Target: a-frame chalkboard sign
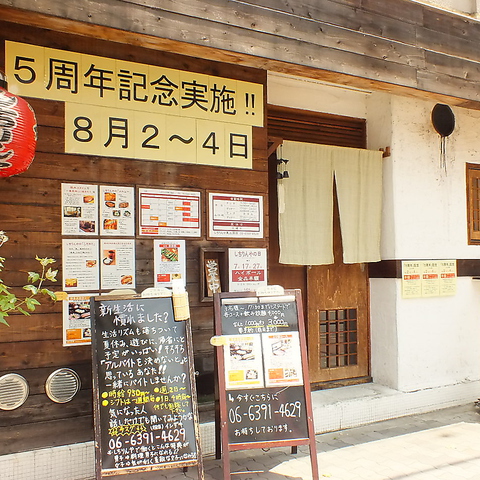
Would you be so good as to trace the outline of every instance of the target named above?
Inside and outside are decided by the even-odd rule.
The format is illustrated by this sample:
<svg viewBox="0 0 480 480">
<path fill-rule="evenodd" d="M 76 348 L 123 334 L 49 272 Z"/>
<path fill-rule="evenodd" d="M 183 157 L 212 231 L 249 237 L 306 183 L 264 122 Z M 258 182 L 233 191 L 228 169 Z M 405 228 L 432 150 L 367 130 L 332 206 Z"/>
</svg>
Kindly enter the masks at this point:
<svg viewBox="0 0 480 480">
<path fill-rule="evenodd" d="M 215 335 L 210 342 L 216 346 L 220 419 L 220 438 L 225 480 L 231 479 L 230 452 L 245 449 L 291 446 L 294 451 L 298 445 L 309 445 L 313 480 L 318 480 L 318 465 L 316 453 L 310 388 L 307 365 L 306 344 L 302 303 L 300 290 L 284 290 L 280 288 L 280 294 L 260 295 L 255 292 L 227 293 L 216 294 L 214 299 L 215 315 Z"/>
<path fill-rule="evenodd" d="M 96 471 L 97 480 L 111 475 L 126 474 L 170 468 L 185 468 L 197 465 L 199 480 L 204 478 L 202 457 L 200 448 L 197 403 L 194 379 L 192 343 L 190 321 L 175 321 L 172 297 L 143 298 L 139 296 L 120 296 L 104 295 L 91 299 L 94 408 Z"/>
</svg>

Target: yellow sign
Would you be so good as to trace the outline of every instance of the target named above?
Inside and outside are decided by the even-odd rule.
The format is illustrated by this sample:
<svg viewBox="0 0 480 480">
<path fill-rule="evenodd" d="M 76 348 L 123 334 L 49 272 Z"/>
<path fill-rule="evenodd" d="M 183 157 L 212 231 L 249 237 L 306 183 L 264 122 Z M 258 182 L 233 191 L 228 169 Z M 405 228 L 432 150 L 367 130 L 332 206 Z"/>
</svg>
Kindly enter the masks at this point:
<svg viewBox="0 0 480 480">
<path fill-rule="evenodd" d="M 6 70 L 10 91 L 20 95 L 65 102 L 65 148 L 67 153 L 223 166 L 241 168 L 252 168 L 252 126 L 263 126 L 263 85 L 172 69 L 6 41 Z"/>
<path fill-rule="evenodd" d="M 220 335 L 219 336 L 215 336 L 211 337 L 210 342 L 211 345 L 214 346 L 224 346 L 228 344 L 228 338 L 224 336 Z"/>
<path fill-rule="evenodd" d="M 113 111 L 107 107 L 92 106 L 66 103 L 65 108 L 65 151 L 69 153 L 161 161 L 172 161 L 243 168 L 252 168 L 252 127 L 248 125 L 232 124 L 197 119 L 156 114 L 144 114 L 134 111 Z"/>
<path fill-rule="evenodd" d="M 457 291 L 457 264 L 456 260 L 440 260 L 439 263 L 440 287 L 440 295 L 444 296 L 451 295 L 455 295 Z"/>
<path fill-rule="evenodd" d="M 457 264 L 456 260 L 417 260 L 413 261 L 402 261 L 402 298 L 411 298 L 430 297 L 455 295 L 457 290 Z"/>
<path fill-rule="evenodd" d="M 417 298 L 422 296 L 422 262 L 418 261 L 402 261 L 402 298 Z"/>
<path fill-rule="evenodd" d="M 68 298 L 68 294 L 67 292 L 59 291 L 60 292 L 55 292 L 55 295 L 56 301 L 60 301 L 67 300 Z"/>
<path fill-rule="evenodd" d="M 115 109 L 139 111 L 143 114 L 148 113 L 186 117 L 253 126 L 263 126 L 263 85 L 254 83 L 149 65 L 14 42 L 6 41 L 6 73 L 10 91 L 19 95 L 75 103 L 83 105 L 96 105 Z"/>
</svg>

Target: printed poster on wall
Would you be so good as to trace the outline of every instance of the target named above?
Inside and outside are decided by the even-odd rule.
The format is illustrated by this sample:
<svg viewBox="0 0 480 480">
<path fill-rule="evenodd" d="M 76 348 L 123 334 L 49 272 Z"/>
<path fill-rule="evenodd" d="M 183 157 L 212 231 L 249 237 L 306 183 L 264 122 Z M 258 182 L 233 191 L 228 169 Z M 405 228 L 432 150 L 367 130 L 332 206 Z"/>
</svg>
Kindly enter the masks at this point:
<svg viewBox="0 0 480 480">
<path fill-rule="evenodd" d="M 440 295 L 439 267 L 439 262 L 435 260 L 430 260 L 421 262 L 422 268 L 422 297 L 434 297 Z"/>
<path fill-rule="evenodd" d="M 457 264 L 456 260 L 440 260 L 439 263 L 440 287 L 440 296 L 455 295 L 457 292 Z"/>
<path fill-rule="evenodd" d="M 263 238 L 263 196 L 217 193 L 209 192 L 209 236 L 212 238 Z"/>
<path fill-rule="evenodd" d="M 135 227 L 134 188 L 122 186 L 100 186 L 100 235 L 119 236 L 134 236 L 135 232 Z"/>
<path fill-rule="evenodd" d="M 165 239 L 154 241 L 154 279 L 155 287 L 172 287 L 172 280 L 182 279 L 185 287 L 186 285 L 186 247 L 185 240 L 170 240 Z"/>
<path fill-rule="evenodd" d="M 255 291 L 260 287 L 267 286 L 267 250 L 264 248 L 228 248 L 229 266 L 229 292 Z"/>
<path fill-rule="evenodd" d="M 99 295 L 96 293 L 87 293 L 85 294 L 78 294 L 68 295 L 66 300 L 63 301 L 63 346 L 91 345 L 91 324 L 90 301 L 90 297 Z"/>
<path fill-rule="evenodd" d="M 63 279 L 63 290 L 68 291 L 90 291 L 99 289 L 99 243 L 98 239 L 62 239 Z"/>
<path fill-rule="evenodd" d="M 300 341 L 298 332 L 287 332 L 283 333 L 262 333 L 262 339 L 266 378 L 265 379 L 266 387 L 278 386 L 299 385 L 303 385 L 303 378 L 301 360 Z"/>
<path fill-rule="evenodd" d="M 421 297 L 422 291 L 422 267 L 420 261 L 402 261 L 402 298 L 416 298 Z"/>
<path fill-rule="evenodd" d="M 140 217 L 139 221 L 140 227 L 140 235 L 145 235 L 162 237 L 165 236 L 170 237 L 174 236 L 201 237 L 200 208 L 200 192 L 151 189 L 139 188 Z"/>
<path fill-rule="evenodd" d="M 135 288 L 135 240 L 117 239 L 101 239 L 101 289 Z"/>
<path fill-rule="evenodd" d="M 262 357 L 261 344 L 261 338 L 259 334 L 254 335 L 232 335 L 226 337 L 225 352 L 225 377 L 227 389 L 246 388 L 260 388 L 264 386 Z"/>
<path fill-rule="evenodd" d="M 62 205 L 62 235 L 98 235 L 98 189 L 96 185 L 80 184 L 67 184 L 65 183 L 61 185 Z"/>
<path fill-rule="evenodd" d="M 443 296 L 455 295 L 457 291 L 457 264 L 456 260 L 419 260 L 415 261 L 408 261 L 402 262 L 402 298 L 413 298 Z"/>
</svg>

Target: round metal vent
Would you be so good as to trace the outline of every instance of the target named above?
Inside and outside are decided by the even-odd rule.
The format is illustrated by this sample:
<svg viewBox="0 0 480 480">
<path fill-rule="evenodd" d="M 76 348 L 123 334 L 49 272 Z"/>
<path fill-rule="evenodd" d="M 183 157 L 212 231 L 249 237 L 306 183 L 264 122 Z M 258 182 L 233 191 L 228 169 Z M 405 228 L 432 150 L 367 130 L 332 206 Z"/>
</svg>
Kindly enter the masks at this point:
<svg viewBox="0 0 480 480">
<path fill-rule="evenodd" d="M 13 410 L 23 405 L 28 397 L 29 391 L 28 383 L 24 377 L 18 374 L 10 373 L 0 377 L 0 409 L 5 410 Z"/>
<path fill-rule="evenodd" d="M 72 399 L 80 389 L 81 382 L 77 373 L 69 368 L 62 368 L 53 372 L 46 380 L 45 388 L 47 396 L 53 401 L 57 403 L 66 403 L 72 400 Z"/>
</svg>

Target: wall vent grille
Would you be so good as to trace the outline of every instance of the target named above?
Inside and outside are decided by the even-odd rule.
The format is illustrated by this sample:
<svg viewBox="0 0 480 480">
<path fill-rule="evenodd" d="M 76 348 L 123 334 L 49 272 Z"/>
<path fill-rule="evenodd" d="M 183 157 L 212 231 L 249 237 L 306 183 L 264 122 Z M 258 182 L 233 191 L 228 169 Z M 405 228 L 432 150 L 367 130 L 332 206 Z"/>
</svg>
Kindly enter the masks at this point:
<svg viewBox="0 0 480 480">
<path fill-rule="evenodd" d="M 72 400 L 74 396 L 79 392 L 81 383 L 78 374 L 73 370 L 66 368 L 62 368 L 53 372 L 47 379 L 45 386 L 47 396 L 53 401 L 57 403 L 66 403 Z"/>
<path fill-rule="evenodd" d="M 5 410 L 13 410 L 23 405 L 28 397 L 29 391 L 28 383 L 24 377 L 18 374 L 10 373 L 0 377 L 0 409 Z"/>
</svg>

